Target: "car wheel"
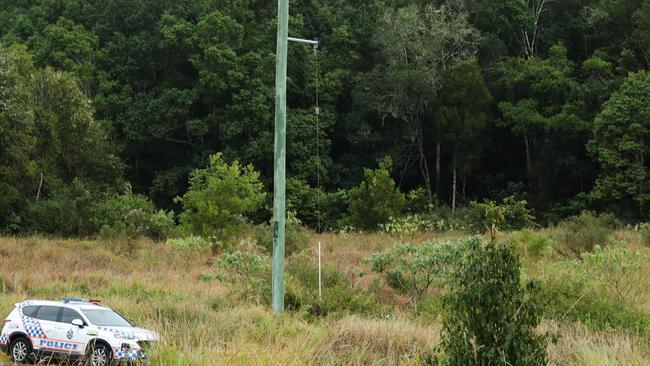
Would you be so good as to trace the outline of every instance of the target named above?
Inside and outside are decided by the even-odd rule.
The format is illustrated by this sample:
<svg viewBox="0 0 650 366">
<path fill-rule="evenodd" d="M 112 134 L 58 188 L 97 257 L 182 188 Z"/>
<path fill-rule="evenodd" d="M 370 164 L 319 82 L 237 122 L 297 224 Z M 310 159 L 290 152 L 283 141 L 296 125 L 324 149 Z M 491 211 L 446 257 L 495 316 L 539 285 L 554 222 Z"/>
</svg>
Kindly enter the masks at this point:
<svg viewBox="0 0 650 366">
<path fill-rule="evenodd" d="M 112 365 L 113 357 L 111 349 L 106 346 L 102 344 L 96 344 L 92 345 L 87 356 L 87 360 L 85 364 L 89 366 L 108 366 Z"/>
<path fill-rule="evenodd" d="M 9 349 L 9 353 L 11 358 L 14 363 L 32 363 L 34 360 L 33 349 L 30 341 L 23 337 L 18 337 L 10 343 Z"/>
</svg>

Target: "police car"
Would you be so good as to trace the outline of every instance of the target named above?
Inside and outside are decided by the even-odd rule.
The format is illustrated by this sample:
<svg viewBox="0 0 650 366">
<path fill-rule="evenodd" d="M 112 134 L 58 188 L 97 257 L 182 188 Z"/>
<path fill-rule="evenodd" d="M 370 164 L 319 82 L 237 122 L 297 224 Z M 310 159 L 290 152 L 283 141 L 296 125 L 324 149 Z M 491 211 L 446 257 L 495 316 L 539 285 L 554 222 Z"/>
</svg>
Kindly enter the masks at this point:
<svg viewBox="0 0 650 366">
<path fill-rule="evenodd" d="M 160 339 L 156 333 L 135 327 L 121 315 L 93 299 L 63 298 L 62 301 L 44 301 L 36 300 L 19 303 L 4 321 L 4 326 L 0 334 L 0 349 L 5 352 L 17 363 L 31 363 L 42 357 L 49 357 L 71 361 L 82 361 L 91 366 L 107 366 L 122 362 L 143 362 L 146 358 L 146 350 L 151 343 Z"/>
</svg>

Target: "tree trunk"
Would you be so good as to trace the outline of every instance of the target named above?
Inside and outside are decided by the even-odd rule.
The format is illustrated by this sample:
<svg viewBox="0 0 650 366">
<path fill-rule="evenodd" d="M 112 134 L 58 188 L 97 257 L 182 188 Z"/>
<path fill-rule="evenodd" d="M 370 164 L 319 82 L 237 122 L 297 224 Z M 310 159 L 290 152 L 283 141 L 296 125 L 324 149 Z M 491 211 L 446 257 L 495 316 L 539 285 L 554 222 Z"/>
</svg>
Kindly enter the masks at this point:
<svg viewBox="0 0 650 366">
<path fill-rule="evenodd" d="M 425 182 L 428 198 L 429 203 L 433 203 L 433 198 L 432 194 L 430 174 L 429 169 L 424 150 L 423 137 L 421 127 L 418 132 L 417 140 L 419 156 L 421 173 Z"/>
<path fill-rule="evenodd" d="M 525 131 L 524 134 L 524 140 L 526 157 L 527 171 L 528 189 L 529 193 L 533 193 L 533 189 L 532 166 L 532 160 L 530 148 L 529 139 L 527 131 Z"/>
<path fill-rule="evenodd" d="M 452 162 L 453 171 L 452 186 L 452 212 L 455 212 L 456 203 L 457 179 L 456 158 L 456 150 L 454 147 Z"/>
<path fill-rule="evenodd" d="M 437 138 L 436 147 L 436 196 L 440 198 L 440 170 L 441 150 L 441 146 L 440 137 Z"/>
</svg>

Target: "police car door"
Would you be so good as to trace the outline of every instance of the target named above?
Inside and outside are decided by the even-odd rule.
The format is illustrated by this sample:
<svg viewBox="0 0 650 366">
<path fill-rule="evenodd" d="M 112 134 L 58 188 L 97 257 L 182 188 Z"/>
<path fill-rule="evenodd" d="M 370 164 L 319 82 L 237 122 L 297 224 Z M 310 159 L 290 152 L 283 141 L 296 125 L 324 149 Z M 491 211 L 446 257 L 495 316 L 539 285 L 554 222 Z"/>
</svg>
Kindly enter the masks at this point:
<svg viewBox="0 0 650 366">
<path fill-rule="evenodd" d="M 82 316 L 74 309 L 64 307 L 61 316 L 58 326 L 60 342 L 66 350 L 62 352 L 74 355 L 83 355 L 87 340 L 86 329 L 72 324 L 72 320 L 79 319 L 83 321 Z"/>
<path fill-rule="evenodd" d="M 55 306 L 41 305 L 33 317 L 33 321 L 25 322 L 25 327 L 35 349 L 54 351 L 54 340 L 58 335 L 56 329 L 58 317 L 61 307 Z"/>
</svg>

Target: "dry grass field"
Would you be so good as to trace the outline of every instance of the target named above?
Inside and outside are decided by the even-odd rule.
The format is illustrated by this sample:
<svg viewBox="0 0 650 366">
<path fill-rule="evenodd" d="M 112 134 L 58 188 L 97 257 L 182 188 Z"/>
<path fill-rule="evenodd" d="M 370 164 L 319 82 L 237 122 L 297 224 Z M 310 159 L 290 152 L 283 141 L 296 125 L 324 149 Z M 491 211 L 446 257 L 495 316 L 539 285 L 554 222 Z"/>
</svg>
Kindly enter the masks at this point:
<svg viewBox="0 0 650 366">
<path fill-rule="evenodd" d="M 312 238 L 323 242 L 323 263 L 336 268 L 344 275 L 353 291 L 362 292 L 378 283 L 376 306 L 378 310 L 370 312 L 343 311 L 324 316 L 308 316 L 305 311 L 291 311 L 279 316 L 273 315 L 263 300 L 233 296 L 234 286 L 224 282 L 203 280 L 206 274 L 214 272 L 215 257 L 208 251 L 193 256 L 186 261 L 174 249 L 163 243 L 144 241 L 129 246 L 98 240 L 62 240 L 36 237 L 0 239 L 0 313 L 7 314 L 16 302 L 31 298 L 57 299 L 63 296 L 96 296 L 108 305 L 120 311 L 137 324 L 159 331 L 163 339 L 154 349 L 151 356 L 153 365 L 219 365 L 224 364 L 285 365 L 333 364 L 378 365 L 420 365 L 423 356 L 433 349 L 440 337 L 440 322 L 438 314 L 413 314 L 407 301 L 382 283 L 363 262 L 365 258 L 399 240 L 383 234 L 326 234 Z M 628 329 L 620 326 L 600 327 L 587 322 L 549 318 L 543 321 L 540 331 L 550 331 L 558 337 L 548 348 L 550 364 L 557 365 L 650 365 L 650 344 L 647 332 Z M 524 256 L 524 274 L 527 278 L 543 277 L 562 270 L 553 265 L 560 260 L 554 256 L 533 260 Z M 447 233 L 443 234 L 421 234 L 407 239 L 413 243 L 429 240 L 450 240 L 463 238 L 464 234 Z M 619 231 L 615 236 L 620 245 L 647 250 L 639 244 L 634 233 Z M 647 291 L 633 308 L 649 314 L 649 296 Z M 313 249 L 301 257 L 315 258 Z M 648 274 L 650 264 L 646 262 L 644 269 Z M 501 234 L 501 239 L 507 240 L 508 234 Z M 3 354 L 0 361 L 9 362 Z"/>
</svg>

